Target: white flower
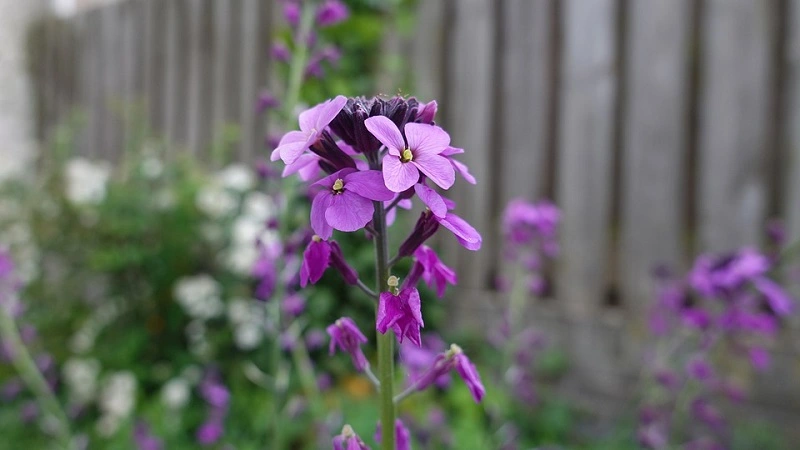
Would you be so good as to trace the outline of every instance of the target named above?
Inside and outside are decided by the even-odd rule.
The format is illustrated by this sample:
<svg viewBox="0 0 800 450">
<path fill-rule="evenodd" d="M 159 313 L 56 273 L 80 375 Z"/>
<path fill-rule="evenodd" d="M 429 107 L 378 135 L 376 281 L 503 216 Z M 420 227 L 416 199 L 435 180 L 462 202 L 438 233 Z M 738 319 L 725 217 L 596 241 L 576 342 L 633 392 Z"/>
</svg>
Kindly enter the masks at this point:
<svg viewBox="0 0 800 450">
<path fill-rule="evenodd" d="M 242 164 L 232 164 L 221 170 L 215 177 L 222 187 L 240 192 L 244 192 L 253 189 L 255 186 L 256 180 L 255 175 L 252 169 Z"/>
<path fill-rule="evenodd" d="M 208 319 L 219 316 L 224 311 L 224 306 L 220 299 L 220 286 L 213 278 L 205 274 L 196 276 L 183 278 L 178 281 L 174 290 L 174 294 L 177 301 L 183 308 L 189 316 L 200 319 Z"/>
<path fill-rule="evenodd" d="M 250 276 L 253 267 L 259 256 L 259 252 L 255 245 L 234 245 L 224 254 L 225 256 L 224 262 L 230 271 L 240 276 L 245 277 Z"/>
<path fill-rule="evenodd" d="M 121 418 L 127 417 L 132 411 L 135 405 L 135 394 L 137 382 L 135 377 L 131 372 L 125 371 L 113 373 L 106 378 L 98 403 L 100 408 L 106 415 Z"/>
<path fill-rule="evenodd" d="M 222 189 L 214 184 L 210 184 L 201 189 L 196 199 L 196 205 L 201 211 L 210 217 L 216 219 L 227 216 L 233 213 L 237 206 L 237 200 L 235 196 L 232 192 Z"/>
<path fill-rule="evenodd" d="M 69 201 L 76 205 L 99 204 L 105 198 L 106 190 L 106 185 L 110 176 L 111 172 L 110 166 L 106 163 L 102 162 L 95 162 L 82 158 L 74 158 L 67 163 L 65 177 L 66 187 L 66 196 Z"/>
<path fill-rule="evenodd" d="M 97 380 L 100 370 L 100 365 L 98 361 L 94 359 L 70 358 L 65 363 L 62 370 L 65 383 L 68 388 L 69 395 L 72 402 L 76 404 L 81 405 L 88 403 L 95 397 L 97 386 Z"/>
<path fill-rule="evenodd" d="M 253 300 L 243 299 L 245 298 L 237 297 L 228 301 L 227 314 L 229 321 L 235 324 L 243 323 L 249 321 L 252 316 L 252 310 L 253 312 L 252 304 Z"/>
<path fill-rule="evenodd" d="M 190 395 L 190 387 L 188 381 L 180 377 L 176 377 L 164 384 L 161 390 L 161 400 L 169 409 L 181 409 L 188 403 Z"/>
<path fill-rule="evenodd" d="M 140 168 L 142 175 L 151 180 L 156 179 L 163 173 L 164 166 L 160 159 L 152 155 L 145 158 L 142 162 Z"/>
<path fill-rule="evenodd" d="M 247 194 L 243 201 L 243 215 L 254 221 L 264 223 L 275 215 L 275 205 L 273 199 L 268 195 L 258 191 L 254 191 Z"/>
<path fill-rule="evenodd" d="M 256 323 L 245 323 L 234 328 L 234 339 L 236 346 L 243 350 L 250 350 L 256 348 L 261 342 L 263 340 L 264 334 L 263 326 Z"/>
</svg>

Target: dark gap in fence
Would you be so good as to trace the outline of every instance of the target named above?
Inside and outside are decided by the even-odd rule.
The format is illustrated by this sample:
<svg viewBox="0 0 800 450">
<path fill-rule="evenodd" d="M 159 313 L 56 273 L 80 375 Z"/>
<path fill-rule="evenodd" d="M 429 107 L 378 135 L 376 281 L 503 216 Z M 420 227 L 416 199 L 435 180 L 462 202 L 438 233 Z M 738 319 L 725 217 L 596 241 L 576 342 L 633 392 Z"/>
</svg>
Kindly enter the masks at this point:
<svg viewBox="0 0 800 450">
<path fill-rule="evenodd" d="M 561 2 L 557 0 L 552 2 L 551 14 L 549 68 L 549 94 L 546 130 L 547 135 L 546 142 L 547 156 L 545 196 L 556 202 L 558 159 L 558 139 L 559 95 L 561 87 L 561 61 L 563 37 L 563 15 Z"/>
<path fill-rule="evenodd" d="M 685 232 L 684 247 L 684 257 L 685 265 L 689 264 L 698 247 L 698 203 L 697 199 L 699 170 L 698 157 L 700 130 L 700 89 L 703 75 L 701 60 L 702 48 L 701 29 L 705 6 L 705 0 L 697 0 L 692 3 L 690 34 L 686 44 L 690 46 L 689 53 L 690 61 L 688 65 L 687 114 L 687 128 L 686 151 L 684 156 L 686 179 L 686 185 L 683 194 Z"/>
<path fill-rule="evenodd" d="M 606 292 L 602 299 L 602 306 L 613 307 L 624 305 L 625 301 L 620 293 L 619 285 L 620 281 L 621 259 L 620 251 L 622 218 L 621 214 L 623 203 L 622 195 L 623 139 L 625 106 L 628 92 L 627 85 L 627 54 L 625 46 L 628 29 L 628 0 L 618 0 L 615 5 L 616 11 L 615 54 L 615 88 L 616 100 L 614 105 L 611 144 L 612 157 L 611 166 L 611 200 L 608 227 L 610 234 L 607 244 L 609 259 L 607 274 Z"/>
<path fill-rule="evenodd" d="M 785 219 L 786 215 L 785 207 L 784 188 L 786 184 L 788 169 L 790 162 L 786 154 L 784 142 L 788 100 L 786 81 L 786 74 L 789 69 L 785 56 L 788 46 L 788 25 L 789 17 L 788 0 L 776 0 L 774 42 L 771 58 L 773 66 L 777 69 L 773 72 L 773 79 L 770 84 L 772 88 L 772 98 L 770 115 L 772 119 L 769 129 L 767 148 L 770 153 L 765 173 L 776 175 L 768 178 L 771 182 L 769 187 L 767 211 L 767 218 L 778 218 Z"/>
</svg>

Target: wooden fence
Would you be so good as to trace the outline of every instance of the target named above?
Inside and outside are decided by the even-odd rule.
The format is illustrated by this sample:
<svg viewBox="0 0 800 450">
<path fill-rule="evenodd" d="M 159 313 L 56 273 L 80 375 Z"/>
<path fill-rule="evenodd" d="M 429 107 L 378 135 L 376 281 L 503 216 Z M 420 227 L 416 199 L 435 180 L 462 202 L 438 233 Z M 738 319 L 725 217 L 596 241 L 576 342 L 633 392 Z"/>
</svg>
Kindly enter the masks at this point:
<svg viewBox="0 0 800 450">
<path fill-rule="evenodd" d="M 456 318 L 464 325 L 484 328 L 497 323 L 504 299 L 491 289 L 500 264 L 499 217 L 508 199 L 552 197 L 563 210 L 562 255 L 555 276 L 555 298 L 532 304 L 532 320 L 551 333 L 569 351 L 573 366 L 570 390 L 576 397 L 606 402 L 625 393 L 640 364 L 645 311 L 651 298 L 650 269 L 660 262 L 685 270 L 698 252 L 726 250 L 760 242 L 764 224 L 769 217 L 784 217 L 795 239 L 800 232 L 800 0 L 421 0 L 417 27 L 408 57 L 417 81 L 418 97 L 440 99 L 442 119 L 480 184 L 455 191 L 461 214 L 484 233 L 484 250 L 470 255 L 452 244 L 447 248 L 462 278 Z M 100 156 L 108 148 L 121 145 L 126 130 L 112 112 L 114 105 L 142 99 L 152 128 L 196 153 L 215 140 L 223 123 L 241 123 L 240 157 L 247 158 L 262 150 L 263 126 L 252 113 L 258 88 L 268 82 L 267 44 L 270 37 L 272 1 L 251 0 L 131 0 L 86 13 L 61 27 L 49 27 L 40 49 L 41 136 L 76 103 L 88 111 L 84 143 L 88 155 Z M 800 405 L 800 372 L 795 353 L 776 357 L 773 375 L 756 379 L 753 386 L 761 402 L 781 407 Z"/>
</svg>

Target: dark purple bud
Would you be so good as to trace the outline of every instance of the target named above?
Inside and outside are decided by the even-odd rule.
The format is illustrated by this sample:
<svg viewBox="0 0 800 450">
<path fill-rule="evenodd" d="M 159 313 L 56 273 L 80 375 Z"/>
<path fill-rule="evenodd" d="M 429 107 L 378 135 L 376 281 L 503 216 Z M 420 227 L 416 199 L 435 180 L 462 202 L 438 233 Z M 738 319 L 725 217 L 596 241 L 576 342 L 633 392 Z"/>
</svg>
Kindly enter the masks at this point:
<svg viewBox="0 0 800 450">
<path fill-rule="evenodd" d="M 425 209 L 421 214 L 411 233 L 400 246 L 398 254 L 399 258 L 410 256 L 426 241 L 435 234 L 439 227 L 439 223 L 429 209 Z"/>
<path fill-rule="evenodd" d="M 335 241 L 331 241 L 331 246 L 330 263 L 342 276 L 346 283 L 351 285 L 355 285 L 359 278 L 358 273 L 345 261 L 340 247 Z"/>
</svg>

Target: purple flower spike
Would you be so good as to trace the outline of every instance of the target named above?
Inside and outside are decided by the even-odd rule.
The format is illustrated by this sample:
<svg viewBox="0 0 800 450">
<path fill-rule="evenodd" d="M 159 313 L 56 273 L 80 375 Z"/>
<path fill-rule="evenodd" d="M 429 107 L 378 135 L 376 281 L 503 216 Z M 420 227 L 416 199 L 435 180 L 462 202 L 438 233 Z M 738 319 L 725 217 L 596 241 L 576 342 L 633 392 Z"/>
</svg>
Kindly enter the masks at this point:
<svg viewBox="0 0 800 450">
<path fill-rule="evenodd" d="M 300 131 L 291 131 L 284 135 L 278 146 L 271 154 L 271 161 L 283 160 L 285 164 L 292 164 L 311 146 L 319 141 L 323 133 L 330 123 L 339 113 L 347 102 L 347 98 L 341 95 L 317 105 L 303 112 L 299 116 Z"/>
<path fill-rule="evenodd" d="M 427 246 L 423 245 L 414 252 L 414 256 L 423 269 L 422 278 L 429 287 L 436 289 L 437 296 L 441 299 L 444 295 L 447 284 L 455 286 L 458 281 L 456 272 L 451 268 L 443 264 L 434 250 Z"/>
<path fill-rule="evenodd" d="M 407 123 L 404 128 L 405 134 L 405 139 L 395 123 L 385 116 L 375 116 L 365 120 L 365 126 L 388 150 L 388 154 L 383 159 L 383 176 L 387 187 L 394 192 L 402 192 L 410 188 L 419 181 L 420 172 L 443 189 L 449 189 L 455 181 L 455 171 L 449 160 L 440 154 L 448 148 L 450 136 L 438 126 L 414 123 Z"/>
<path fill-rule="evenodd" d="M 320 6 L 317 12 L 316 20 L 318 25 L 321 27 L 332 26 L 345 21 L 349 15 L 349 11 L 346 5 L 337 0 L 328 0 Z"/>
<path fill-rule="evenodd" d="M 395 424 L 395 446 L 396 450 L 411 450 L 411 435 L 408 429 L 404 425 L 400 419 L 396 419 Z M 377 443 L 380 444 L 381 440 L 382 427 L 380 422 L 379 422 L 376 429 L 376 433 L 374 437 Z"/>
<path fill-rule="evenodd" d="M 333 450 L 371 450 L 354 431 L 350 425 L 344 425 L 341 434 L 333 438 Z"/>
<path fill-rule="evenodd" d="M 334 229 L 347 232 L 351 232 L 359 230 L 372 220 L 374 209 L 372 201 L 387 201 L 393 199 L 393 194 L 383 184 L 380 173 L 376 171 L 364 171 L 360 172 L 353 169 L 343 169 L 317 182 L 312 186 L 324 188 L 314 198 L 311 209 L 311 223 L 315 233 L 324 239 L 330 238 Z"/>
<path fill-rule="evenodd" d="M 350 354 L 354 365 L 359 372 L 362 372 L 369 364 L 360 346 L 368 341 L 356 324 L 350 317 L 342 317 L 333 324 L 327 327 L 327 332 L 331 338 L 329 348 L 329 353 L 333 356 L 337 347 L 342 351 Z"/>
<path fill-rule="evenodd" d="M 421 311 L 421 302 L 419 294 L 416 288 L 410 287 L 397 291 L 398 278 L 390 275 L 388 282 L 389 286 L 396 292 L 381 292 L 379 301 L 376 327 L 379 332 L 385 334 L 389 328 L 393 329 L 400 343 L 406 338 L 416 345 L 421 346 L 420 328 L 424 326 Z"/>
</svg>

